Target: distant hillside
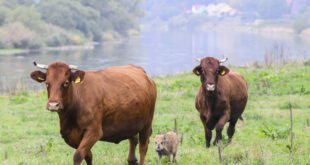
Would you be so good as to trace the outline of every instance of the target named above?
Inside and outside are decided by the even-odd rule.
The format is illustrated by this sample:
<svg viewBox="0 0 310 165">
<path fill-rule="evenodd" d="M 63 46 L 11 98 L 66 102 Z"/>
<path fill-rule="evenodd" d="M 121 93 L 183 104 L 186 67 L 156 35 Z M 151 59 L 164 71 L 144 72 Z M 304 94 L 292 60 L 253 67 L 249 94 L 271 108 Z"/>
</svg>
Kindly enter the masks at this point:
<svg viewBox="0 0 310 165">
<path fill-rule="evenodd" d="M 0 0 L 0 48 L 13 48 L 34 49 L 47 46 L 50 47 L 68 45 L 82 44 L 86 41 L 100 41 L 106 38 L 110 38 L 122 36 L 126 36 L 130 30 L 138 30 L 140 18 L 144 15 L 144 12 L 139 8 L 142 0 L 84 0 L 9 0 Z"/>
<path fill-rule="evenodd" d="M 229 23 L 240 26 L 247 25 L 245 26 L 252 25 L 256 26 L 275 25 L 284 26 L 287 28 L 291 28 L 297 34 L 299 34 L 306 29 L 310 27 L 310 0 L 228 0 L 151 0 L 146 0 L 143 7 L 147 14 L 143 20 L 144 28 L 147 29 L 154 27 L 165 30 L 170 29 L 191 29 L 199 27 L 215 27 L 221 24 L 229 24 Z"/>
</svg>

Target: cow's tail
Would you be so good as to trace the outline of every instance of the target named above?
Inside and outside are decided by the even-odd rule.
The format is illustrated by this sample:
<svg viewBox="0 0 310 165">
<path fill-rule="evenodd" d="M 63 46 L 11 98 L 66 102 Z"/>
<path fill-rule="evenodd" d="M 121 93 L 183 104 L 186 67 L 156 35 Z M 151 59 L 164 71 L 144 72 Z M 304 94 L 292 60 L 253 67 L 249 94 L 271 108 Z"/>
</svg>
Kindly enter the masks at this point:
<svg viewBox="0 0 310 165">
<path fill-rule="evenodd" d="M 242 115 L 238 118 L 242 121 L 242 125 L 245 125 L 245 119 Z"/>
</svg>

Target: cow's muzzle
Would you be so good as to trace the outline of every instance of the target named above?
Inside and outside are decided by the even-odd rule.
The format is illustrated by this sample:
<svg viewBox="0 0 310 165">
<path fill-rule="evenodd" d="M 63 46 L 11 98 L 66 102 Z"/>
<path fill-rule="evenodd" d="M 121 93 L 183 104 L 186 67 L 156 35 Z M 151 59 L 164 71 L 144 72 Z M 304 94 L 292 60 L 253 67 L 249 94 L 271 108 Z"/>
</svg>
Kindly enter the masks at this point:
<svg viewBox="0 0 310 165">
<path fill-rule="evenodd" d="M 59 102 L 48 102 L 47 105 L 47 110 L 54 112 L 60 111 L 63 107 Z"/>
<path fill-rule="evenodd" d="M 215 83 L 207 83 L 206 86 L 207 91 L 214 91 L 215 89 Z"/>
</svg>

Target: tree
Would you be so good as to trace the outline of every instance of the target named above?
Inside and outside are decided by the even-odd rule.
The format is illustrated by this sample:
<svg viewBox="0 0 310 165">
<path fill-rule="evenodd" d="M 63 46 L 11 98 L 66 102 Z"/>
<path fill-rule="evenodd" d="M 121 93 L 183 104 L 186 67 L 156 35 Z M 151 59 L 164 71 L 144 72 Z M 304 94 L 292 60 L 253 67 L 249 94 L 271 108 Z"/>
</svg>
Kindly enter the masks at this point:
<svg viewBox="0 0 310 165">
<path fill-rule="evenodd" d="M 33 29 L 40 25 L 41 20 L 41 16 L 40 13 L 38 13 L 34 7 L 35 6 L 29 7 L 21 6 L 16 8 L 10 12 L 8 14 L 5 20 L 6 23 L 20 22 L 22 23 L 29 28 Z"/>
</svg>

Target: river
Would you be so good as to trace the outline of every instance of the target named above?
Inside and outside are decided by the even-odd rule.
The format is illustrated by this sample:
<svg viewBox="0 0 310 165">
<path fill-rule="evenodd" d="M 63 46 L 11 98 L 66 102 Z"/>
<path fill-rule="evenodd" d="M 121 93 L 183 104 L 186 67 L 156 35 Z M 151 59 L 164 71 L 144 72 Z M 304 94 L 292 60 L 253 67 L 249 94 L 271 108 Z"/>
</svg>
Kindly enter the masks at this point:
<svg viewBox="0 0 310 165">
<path fill-rule="evenodd" d="M 33 90 L 41 89 L 44 85 L 39 85 L 30 79 L 29 74 L 32 71 L 37 69 L 33 66 L 33 61 L 37 61 L 38 63 L 49 64 L 56 61 L 62 61 L 71 64 L 77 65 L 80 69 L 87 70 L 95 70 L 112 66 L 131 64 L 142 66 L 150 76 L 161 76 L 175 74 L 190 71 L 197 63 L 194 59 L 208 56 L 212 56 L 217 58 L 228 57 L 229 59 L 226 65 L 232 65 L 237 66 L 250 64 L 256 61 L 263 63 L 265 55 L 281 56 L 286 60 L 304 60 L 310 57 L 309 47 L 310 41 L 307 37 L 303 37 L 291 35 L 274 34 L 263 34 L 244 32 L 230 32 L 232 31 L 220 32 L 213 31 L 211 32 L 152 32 L 143 32 L 140 37 L 115 41 L 107 41 L 97 45 L 92 49 L 54 50 L 50 50 L 20 54 L 8 55 L 0 55 L 0 93 L 7 93 L 17 88 L 26 87 L 26 89 Z"/>
</svg>

